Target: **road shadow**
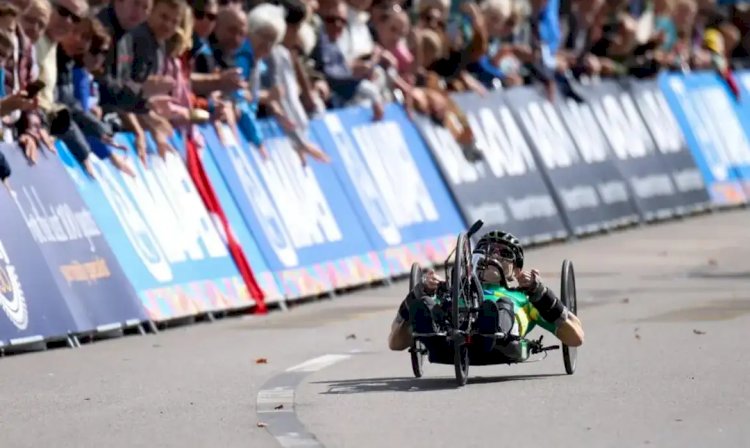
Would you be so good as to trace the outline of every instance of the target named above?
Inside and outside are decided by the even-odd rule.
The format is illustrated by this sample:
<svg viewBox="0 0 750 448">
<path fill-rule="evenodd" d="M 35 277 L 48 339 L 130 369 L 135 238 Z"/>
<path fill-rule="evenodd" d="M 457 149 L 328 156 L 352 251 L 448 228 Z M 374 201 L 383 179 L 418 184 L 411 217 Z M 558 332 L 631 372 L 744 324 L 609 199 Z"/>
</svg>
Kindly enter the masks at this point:
<svg viewBox="0 0 750 448">
<path fill-rule="evenodd" d="M 454 377 L 425 377 L 421 378 L 407 377 L 393 377 L 324 381 L 315 382 L 311 384 L 326 384 L 329 389 L 319 394 L 324 395 L 343 395 L 382 392 L 421 392 L 456 389 L 457 385 Z M 537 380 L 567 375 L 563 373 L 550 374 L 516 375 L 483 377 L 479 376 L 469 378 L 466 387 L 477 384 L 486 384 L 533 380 Z"/>
</svg>

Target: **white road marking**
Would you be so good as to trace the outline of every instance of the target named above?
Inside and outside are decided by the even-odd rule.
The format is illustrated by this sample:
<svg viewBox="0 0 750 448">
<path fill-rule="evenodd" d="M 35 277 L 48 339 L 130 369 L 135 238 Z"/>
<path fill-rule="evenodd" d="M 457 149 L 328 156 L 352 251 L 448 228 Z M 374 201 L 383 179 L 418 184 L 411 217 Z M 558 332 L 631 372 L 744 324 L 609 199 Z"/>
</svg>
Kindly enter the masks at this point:
<svg viewBox="0 0 750 448">
<path fill-rule="evenodd" d="M 298 375 L 299 371 L 307 374 L 318 371 L 350 358 L 360 351 L 353 350 L 348 354 L 328 354 L 311 359 L 289 368 L 271 381 L 278 386 L 261 389 L 258 393 L 256 399 L 256 415 L 267 424 L 266 428 L 282 447 L 286 448 L 303 447 L 314 447 L 323 448 L 322 444 L 316 440 L 314 436 L 308 432 L 295 414 L 295 389 L 306 375 Z"/>
<path fill-rule="evenodd" d="M 300 434 L 293 432 L 291 432 L 284 435 L 276 437 L 277 440 L 283 448 L 301 447 L 305 446 L 310 447 L 312 446 L 319 447 L 323 446 L 320 443 L 313 439 L 306 437 L 300 437 Z"/>
<path fill-rule="evenodd" d="M 335 364 L 344 360 L 349 359 L 352 355 L 344 354 L 327 354 L 307 361 L 287 369 L 286 372 L 315 372 Z"/>
</svg>

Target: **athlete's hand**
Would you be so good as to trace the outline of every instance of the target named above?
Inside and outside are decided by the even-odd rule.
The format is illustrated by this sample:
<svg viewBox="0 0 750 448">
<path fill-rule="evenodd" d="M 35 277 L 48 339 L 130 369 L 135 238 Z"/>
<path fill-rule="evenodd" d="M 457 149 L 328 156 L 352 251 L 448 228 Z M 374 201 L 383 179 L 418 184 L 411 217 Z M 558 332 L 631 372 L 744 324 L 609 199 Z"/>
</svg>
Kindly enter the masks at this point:
<svg viewBox="0 0 750 448">
<path fill-rule="evenodd" d="M 424 291 L 429 294 L 433 293 L 437 290 L 439 285 L 444 281 L 434 270 L 430 269 L 423 274 L 423 279 Z"/>
<path fill-rule="evenodd" d="M 520 269 L 516 269 L 516 273 L 515 276 L 520 288 L 534 290 L 541 283 L 541 279 L 540 272 L 534 269 L 530 271 L 521 271 Z"/>
</svg>

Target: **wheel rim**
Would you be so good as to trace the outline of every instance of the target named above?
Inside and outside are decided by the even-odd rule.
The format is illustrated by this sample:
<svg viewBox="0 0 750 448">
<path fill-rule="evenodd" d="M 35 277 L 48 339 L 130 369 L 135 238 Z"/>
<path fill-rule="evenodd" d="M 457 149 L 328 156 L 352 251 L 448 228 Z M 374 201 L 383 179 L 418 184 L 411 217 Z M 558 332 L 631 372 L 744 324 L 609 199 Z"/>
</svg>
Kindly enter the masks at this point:
<svg viewBox="0 0 750 448">
<path fill-rule="evenodd" d="M 563 302 L 568 309 L 575 314 L 577 314 L 577 301 L 574 269 L 572 263 L 567 259 L 563 265 L 561 292 L 562 296 Z M 570 374 L 574 373 L 576 369 L 577 359 L 577 348 L 568 346 L 563 344 L 563 356 L 566 372 Z"/>
<path fill-rule="evenodd" d="M 416 341 L 411 349 L 413 350 L 411 354 L 413 371 L 414 375 L 419 378 L 423 375 L 424 364 L 425 350 L 424 344 L 420 341 Z"/>
<path fill-rule="evenodd" d="M 456 378 L 459 385 L 462 386 L 466 384 L 468 379 L 469 363 L 469 355 L 468 348 L 463 344 L 455 346 L 455 364 Z"/>
<path fill-rule="evenodd" d="M 468 240 L 464 234 L 461 234 L 457 242 L 457 246 L 451 281 L 452 285 L 451 297 L 452 301 L 452 323 L 455 329 L 464 331 L 468 330 L 470 313 L 469 308 L 471 304 L 467 302 L 467 297 L 470 297 L 471 285 L 471 270 L 470 249 Z"/>
<path fill-rule="evenodd" d="M 418 263 L 414 263 L 411 268 L 410 279 L 409 291 L 412 291 L 419 282 L 421 282 L 423 273 L 421 268 Z"/>
</svg>

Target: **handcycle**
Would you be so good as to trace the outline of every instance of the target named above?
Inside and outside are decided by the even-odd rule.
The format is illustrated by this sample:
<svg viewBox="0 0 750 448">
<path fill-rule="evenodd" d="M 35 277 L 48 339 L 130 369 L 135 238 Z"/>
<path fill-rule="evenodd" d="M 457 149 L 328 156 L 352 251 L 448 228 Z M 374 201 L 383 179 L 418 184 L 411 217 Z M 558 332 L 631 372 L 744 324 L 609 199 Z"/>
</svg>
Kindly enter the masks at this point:
<svg viewBox="0 0 750 448">
<path fill-rule="evenodd" d="M 497 340 L 512 341 L 518 349 L 517 356 L 509 356 L 498 351 L 488 353 L 475 341 L 489 336 L 479 334 L 475 327 L 481 302 L 484 298 L 481 284 L 474 270 L 472 259 L 472 247 L 471 238 L 483 227 L 483 220 L 477 220 L 468 231 L 459 234 L 456 246 L 444 263 L 446 283 L 437 292 L 441 305 L 446 311 L 445 321 L 441 323 L 441 331 L 436 333 L 413 333 L 413 341 L 409 350 L 413 373 L 418 378 L 423 376 L 426 357 L 432 364 L 454 364 L 456 380 L 460 388 L 468 382 L 469 367 L 505 364 L 515 364 L 527 362 L 532 355 L 560 349 L 560 345 L 544 346 L 542 342 L 543 336 L 536 340 L 504 334 L 498 331 L 494 336 Z M 566 259 L 562 263 L 560 297 L 564 305 L 573 313 L 577 315 L 577 305 L 575 276 L 573 263 Z M 562 354 L 566 374 L 575 373 L 577 361 L 577 348 L 562 344 Z M 414 263 L 411 268 L 409 287 L 411 292 L 422 280 L 422 269 L 418 263 Z M 438 343 L 443 349 L 431 353 L 427 347 L 427 340 Z M 452 266 L 448 261 L 454 256 Z"/>
</svg>

